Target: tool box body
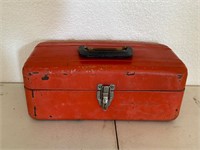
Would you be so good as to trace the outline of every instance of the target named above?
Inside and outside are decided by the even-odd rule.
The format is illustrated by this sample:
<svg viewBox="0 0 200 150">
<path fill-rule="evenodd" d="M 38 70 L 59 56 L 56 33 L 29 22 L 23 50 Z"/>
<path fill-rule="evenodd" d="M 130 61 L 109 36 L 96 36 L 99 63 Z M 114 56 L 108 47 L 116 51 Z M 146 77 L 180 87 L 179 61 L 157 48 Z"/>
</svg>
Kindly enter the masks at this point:
<svg viewBox="0 0 200 150">
<path fill-rule="evenodd" d="M 179 114 L 187 76 L 187 69 L 181 60 L 173 53 L 171 49 L 166 46 L 160 44 L 139 42 L 95 41 L 76 41 L 72 42 L 60 41 L 55 42 L 45 42 L 38 44 L 24 65 L 23 70 L 24 85 L 29 115 L 36 119 L 54 119 L 58 120 L 69 119 L 83 119 L 87 120 L 94 119 L 98 120 L 102 119 L 107 120 L 171 120 L 176 118 Z M 96 48 L 111 48 L 130 47 L 134 54 L 130 57 L 124 58 L 89 58 L 80 56 L 78 50 L 81 46 Z M 103 93 L 104 95 L 107 87 L 110 90 L 107 97 L 110 96 L 110 104 L 106 109 L 102 109 L 100 100 Z M 104 90 L 99 89 L 99 86 L 104 87 Z M 110 89 L 114 86 L 113 90 Z"/>
</svg>

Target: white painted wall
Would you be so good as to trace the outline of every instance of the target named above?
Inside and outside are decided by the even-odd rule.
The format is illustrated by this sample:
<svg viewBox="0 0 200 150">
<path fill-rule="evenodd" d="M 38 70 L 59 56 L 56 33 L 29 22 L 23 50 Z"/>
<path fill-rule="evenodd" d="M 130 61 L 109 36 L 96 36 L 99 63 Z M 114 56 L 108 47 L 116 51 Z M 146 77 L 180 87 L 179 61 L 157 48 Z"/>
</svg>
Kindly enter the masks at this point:
<svg viewBox="0 0 200 150">
<path fill-rule="evenodd" d="M 150 41 L 162 43 L 167 45 L 172 48 L 177 55 L 184 61 L 189 70 L 189 74 L 187 84 L 194 85 L 200 85 L 200 4 L 200 0 L 1 0 L 1 9 L 0 13 L 1 19 L 0 25 L 1 29 L 0 33 L 1 45 L 0 52 L 1 50 L 0 69 L 0 82 L 22 82 L 21 67 L 37 43 L 42 41 L 54 39 L 77 39 L 125 40 Z"/>
</svg>

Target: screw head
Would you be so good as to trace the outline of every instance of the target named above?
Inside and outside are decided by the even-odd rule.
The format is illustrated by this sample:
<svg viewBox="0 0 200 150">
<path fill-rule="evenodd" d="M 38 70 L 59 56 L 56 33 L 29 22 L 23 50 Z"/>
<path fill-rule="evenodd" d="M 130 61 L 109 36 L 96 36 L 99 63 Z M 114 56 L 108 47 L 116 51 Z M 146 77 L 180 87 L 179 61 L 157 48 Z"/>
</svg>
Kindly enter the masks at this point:
<svg viewBox="0 0 200 150">
<path fill-rule="evenodd" d="M 115 85 L 113 84 L 110 85 L 111 90 L 114 90 L 115 89 Z"/>
<path fill-rule="evenodd" d="M 102 84 L 98 84 L 97 88 L 99 89 L 97 90 L 101 90 L 102 88 Z"/>
</svg>

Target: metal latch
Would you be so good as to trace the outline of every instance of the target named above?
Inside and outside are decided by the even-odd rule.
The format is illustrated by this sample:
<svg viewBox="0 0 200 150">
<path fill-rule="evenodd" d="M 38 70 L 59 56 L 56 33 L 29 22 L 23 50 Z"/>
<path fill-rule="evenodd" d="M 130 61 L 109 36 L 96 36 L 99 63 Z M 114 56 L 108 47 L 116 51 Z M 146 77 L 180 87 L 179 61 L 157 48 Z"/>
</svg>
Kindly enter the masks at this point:
<svg viewBox="0 0 200 150">
<path fill-rule="evenodd" d="M 103 110 L 107 110 L 108 107 L 111 103 L 114 97 L 114 93 L 115 85 L 113 84 L 108 85 L 98 84 L 97 89 L 97 99 L 99 104 L 102 108 Z"/>
</svg>

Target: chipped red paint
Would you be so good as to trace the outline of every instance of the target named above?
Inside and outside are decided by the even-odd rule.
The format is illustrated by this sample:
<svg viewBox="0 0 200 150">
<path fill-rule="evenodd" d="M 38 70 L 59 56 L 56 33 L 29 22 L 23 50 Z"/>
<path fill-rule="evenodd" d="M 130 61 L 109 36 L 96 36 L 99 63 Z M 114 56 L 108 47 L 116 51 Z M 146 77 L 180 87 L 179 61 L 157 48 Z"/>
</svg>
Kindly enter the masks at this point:
<svg viewBox="0 0 200 150">
<path fill-rule="evenodd" d="M 160 44 L 137 42 L 116 42 L 90 41 L 68 42 L 46 42 L 38 44 L 31 55 L 26 62 L 23 69 L 23 75 L 29 114 L 34 118 L 39 119 L 90 119 L 123 120 L 171 120 L 176 118 L 179 113 L 185 86 L 187 75 L 187 69 L 181 60 L 166 46 Z M 133 57 L 124 59 L 104 59 L 84 58 L 80 57 L 77 50 L 80 45 L 90 46 L 96 48 L 105 47 L 116 48 L 124 46 L 131 46 L 133 50 Z M 115 84 L 114 98 L 107 111 L 102 110 L 98 103 L 96 96 L 96 89 L 98 84 Z"/>
</svg>

